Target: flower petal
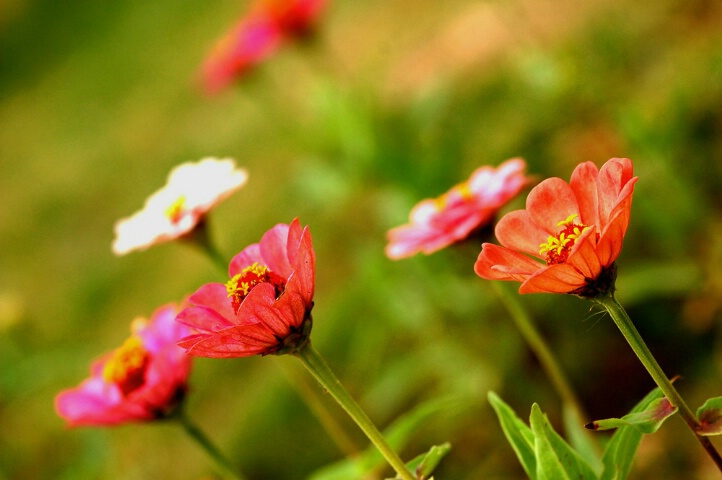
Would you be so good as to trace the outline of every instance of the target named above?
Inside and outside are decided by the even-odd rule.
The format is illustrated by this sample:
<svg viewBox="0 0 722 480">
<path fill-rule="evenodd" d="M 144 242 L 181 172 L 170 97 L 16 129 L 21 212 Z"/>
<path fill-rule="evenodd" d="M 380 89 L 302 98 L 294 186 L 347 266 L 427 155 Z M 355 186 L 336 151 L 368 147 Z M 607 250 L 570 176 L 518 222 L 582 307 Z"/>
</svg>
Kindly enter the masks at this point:
<svg viewBox="0 0 722 480">
<path fill-rule="evenodd" d="M 582 234 L 576 241 L 569 255 L 566 263 L 574 267 L 587 279 L 596 279 L 601 272 L 602 268 L 596 249 L 596 227 L 593 226 L 585 230 Z"/>
<path fill-rule="evenodd" d="M 202 286 L 193 294 L 188 299 L 189 303 L 196 306 L 203 306 L 213 310 L 226 320 L 228 326 L 236 324 L 235 319 L 236 315 L 231 302 L 228 297 L 228 292 L 225 285 L 220 283 L 210 283 Z"/>
<path fill-rule="evenodd" d="M 565 264 L 557 264 L 541 269 L 523 282 L 519 289 L 519 294 L 538 293 L 569 293 L 585 285 L 586 281 L 583 275 L 571 265 Z"/>
<path fill-rule="evenodd" d="M 574 193 L 568 183 L 559 178 L 554 177 L 545 180 L 532 189 L 526 201 L 526 209 L 531 217 L 537 225 L 551 235 L 556 235 L 558 228 L 558 223 L 564 220 L 574 214 L 579 214 L 579 207 Z"/>
<path fill-rule="evenodd" d="M 246 268 L 257 262 L 260 264 L 266 265 L 260 250 L 260 245 L 256 243 L 257 244 L 251 244 L 242 251 L 233 257 L 229 266 L 229 275 L 231 278 L 240 273 Z"/>
<path fill-rule="evenodd" d="M 268 266 L 274 272 L 284 278 L 288 278 L 291 274 L 293 269 L 289 259 L 287 247 L 290 227 L 286 224 L 278 224 L 264 234 L 260 242 L 260 251 L 264 261 L 264 265 Z"/>
<path fill-rule="evenodd" d="M 504 247 L 500 247 L 490 243 L 483 243 L 482 249 L 474 266 L 475 273 L 482 278 L 493 280 L 507 280 L 522 281 L 543 267 L 541 263 L 532 259 L 521 253 Z"/>
<path fill-rule="evenodd" d="M 237 325 L 237 323 L 230 322 L 228 319 L 221 316 L 218 312 L 211 308 L 203 306 L 194 306 L 183 309 L 176 318 L 176 322 L 186 325 L 199 332 L 206 333 L 214 333 L 226 328 Z"/>
<path fill-rule="evenodd" d="M 525 210 L 516 210 L 504 215 L 498 223 L 495 229 L 495 234 L 501 245 L 511 249 L 527 253 L 539 258 L 541 258 L 539 252 L 541 244 L 547 241 L 549 233 L 539 226 L 532 218 L 529 212 Z"/>
<path fill-rule="evenodd" d="M 586 225 L 600 225 L 599 212 L 599 203 L 597 187 L 598 183 L 597 181 L 599 173 L 596 165 L 592 162 L 584 162 L 576 167 L 572 174 L 570 181 L 570 185 L 576 197 L 579 206 L 580 222 Z"/>
<path fill-rule="evenodd" d="M 613 158 L 606 162 L 600 169 L 598 182 L 599 184 L 599 209 L 602 229 L 611 217 L 612 210 L 615 208 L 619 201 L 622 190 L 629 181 L 632 180 L 633 172 L 633 168 L 630 160 L 625 158 Z"/>
<path fill-rule="evenodd" d="M 177 344 L 186 349 L 186 354 L 214 358 L 232 358 L 250 356 L 266 353 L 277 345 L 277 340 L 269 329 L 261 324 L 250 324 L 228 328 L 216 335 L 200 335 L 186 338 Z"/>
</svg>

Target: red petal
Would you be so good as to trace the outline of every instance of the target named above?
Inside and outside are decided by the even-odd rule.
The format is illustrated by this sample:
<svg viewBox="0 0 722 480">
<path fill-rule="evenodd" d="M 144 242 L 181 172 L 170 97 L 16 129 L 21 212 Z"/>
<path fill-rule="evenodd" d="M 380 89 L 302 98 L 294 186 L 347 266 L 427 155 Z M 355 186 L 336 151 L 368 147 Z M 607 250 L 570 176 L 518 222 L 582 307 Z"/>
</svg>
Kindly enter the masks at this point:
<svg viewBox="0 0 722 480">
<path fill-rule="evenodd" d="M 277 341 L 271 332 L 263 325 L 257 324 L 232 327 L 213 335 L 209 335 L 204 338 L 197 337 L 195 342 L 189 345 L 178 343 L 185 348 L 190 355 L 214 358 L 232 358 L 250 356 L 259 354 L 270 353 L 277 345 Z"/>
<path fill-rule="evenodd" d="M 495 234 L 500 243 L 504 246 L 513 250 L 521 251 L 539 257 L 540 244 L 545 243 L 549 235 L 544 229 L 540 228 L 532 218 L 528 211 L 524 210 L 517 210 L 506 214 L 497 224 L 495 230 Z"/>
<path fill-rule="evenodd" d="M 586 284 L 585 279 L 583 275 L 572 266 L 568 264 L 559 264 L 550 266 L 541 270 L 528 278 L 521 286 L 519 290 L 520 294 L 537 293 L 569 293 Z"/>
<path fill-rule="evenodd" d="M 624 186 L 632 180 L 633 170 L 630 159 L 615 159 L 608 160 L 600 169 L 598 182 L 599 186 L 599 205 L 600 219 L 603 227 L 609 220 L 613 210 L 620 200 L 620 195 Z"/>
<path fill-rule="evenodd" d="M 240 273 L 246 268 L 257 262 L 260 264 L 265 265 L 264 260 L 260 250 L 260 246 L 256 243 L 249 246 L 232 258 L 229 267 L 229 275 L 231 278 Z"/>
<path fill-rule="evenodd" d="M 286 248 L 288 260 L 291 266 L 294 266 L 296 257 L 299 249 L 302 235 L 309 227 L 302 228 L 297 217 L 290 223 L 286 243 Z"/>
<path fill-rule="evenodd" d="M 483 243 L 482 249 L 474 266 L 475 273 L 482 278 L 493 280 L 504 280 L 523 281 L 530 275 L 542 268 L 542 264 L 519 252 L 502 247 L 489 243 Z"/>
<path fill-rule="evenodd" d="M 238 314 L 242 326 L 249 324 L 261 323 L 278 336 L 284 337 L 288 334 L 291 325 L 301 324 L 291 316 L 282 315 L 287 312 L 280 312 L 274 305 L 276 302 L 274 285 L 267 283 L 262 283 L 255 286 L 244 300 L 240 307 Z"/>
<path fill-rule="evenodd" d="M 596 227 L 589 227 L 577 240 L 569 255 L 566 263 L 575 267 L 586 279 L 593 279 L 597 278 L 601 271 L 602 265 L 598 256 L 595 243 L 596 237 Z"/>
<path fill-rule="evenodd" d="M 600 225 L 597 186 L 597 181 L 599 172 L 595 164 L 591 162 L 586 162 L 577 166 L 572 174 L 570 181 L 570 185 L 577 199 L 580 211 L 580 222 L 586 225 Z"/>
<path fill-rule="evenodd" d="M 177 322 L 188 326 L 200 332 L 207 333 L 214 333 L 226 328 L 237 325 L 220 315 L 214 310 L 210 308 L 202 306 L 189 307 L 181 311 L 176 318 Z"/>
<path fill-rule="evenodd" d="M 228 297 L 228 293 L 225 285 L 220 283 L 210 283 L 202 286 L 193 294 L 189 297 L 189 301 L 192 305 L 199 306 L 203 306 L 213 310 L 226 319 L 229 325 L 234 325 L 236 316 L 230 300 Z"/>
<path fill-rule="evenodd" d="M 570 186 L 566 182 L 559 178 L 550 178 L 543 181 L 532 189 L 526 201 L 526 209 L 529 213 L 531 217 L 537 225 L 551 235 L 555 235 L 558 230 L 558 223 L 569 217 L 570 215 L 579 213 L 579 207 L 576 198 Z"/>
<path fill-rule="evenodd" d="M 263 258 L 264 264 L 277 274 L 286 279 L 291 275 L 293 269 L 289 260 L 287 248 L 289 232 L 289 225 L 283 224 L 278 224 L 264 234 L 260 242 L 260 251 Z"/>
</svg>

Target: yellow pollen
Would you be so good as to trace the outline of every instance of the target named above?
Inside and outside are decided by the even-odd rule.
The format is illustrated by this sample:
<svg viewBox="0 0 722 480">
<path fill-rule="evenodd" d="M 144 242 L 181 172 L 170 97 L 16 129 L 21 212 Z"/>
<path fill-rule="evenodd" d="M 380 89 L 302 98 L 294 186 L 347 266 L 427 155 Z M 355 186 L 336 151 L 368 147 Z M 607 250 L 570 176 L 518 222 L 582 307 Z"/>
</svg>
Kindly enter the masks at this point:
<svg viewBox="0 0 722 480">
<path fill-rule="evenodd" d="M 555 236 L 550 235 L 545 243 L 540 244 L 540 255 L 545 257 L 548 264 L 553 264 L 564 263 L 576 241 L 584 232 L 589 227 L 582 224 L 574 224 L 573 221 L 579 215 L 573 214 L 556 224 L 559 227 L 563 227 L 561 232 Z"/>
<path fill-rule="evenodd" d="M 180 220 L 184 210 L 186 201 L 186 196 L 181 196 L 173 202 L 165 211 L 166 216 L 174 223 Z"/>
<path fill-rule="evenodd" d="M 117 384 L 123 393 L 127 394 L 141 386 L 144 382 L 144 376 L 146 367 L 149 360 L 149 353 L 144 349 L 142 339 L 135 335 L 130 337 L 124 342 L 122 346 L 115 350 L 110 359 L 106 362 L 102 372 L 103 378 L 106 382 Z"/>
<path fill-rule="evenodd" d="M 455 193 L 459 196 L 464 200 L 467 201 L 473 198 L 473 194 L 471 190 L 468 182 L 463 182 L 456 185 L 448 192 L 438 197 L 434 200 L 437 211 L 440 211 L 444 209 L 448 206 L 451 194 Z"/>
</svg>

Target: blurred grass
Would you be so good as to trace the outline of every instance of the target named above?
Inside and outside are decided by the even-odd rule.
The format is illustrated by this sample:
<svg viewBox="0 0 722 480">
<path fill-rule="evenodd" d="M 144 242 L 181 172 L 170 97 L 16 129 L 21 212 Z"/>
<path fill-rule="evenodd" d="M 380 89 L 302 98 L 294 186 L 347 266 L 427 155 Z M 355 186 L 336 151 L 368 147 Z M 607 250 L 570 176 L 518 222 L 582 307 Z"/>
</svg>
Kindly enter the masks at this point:
<svg viewBox="0 0 722 480">
<path fill-rule="evenodd" d="M 393 263 L 383 256 L 385 230 L 403 222 L 415 201 L 440 194 L 479 166 L 522 155 L 535 175 L 568 178 L 577 162 L 629 156 L 639 176 L 631 224 L 619 264 L 619 296 L 669 375 L 683 374 L 679 387 L 694 407 L 720 391 L 722 274 L 722 6 L 714 2 L 673 0 L 629 2 L 599 0 L 579 5 L 547 1 L 477 2 L 457 0 L 440 5 L 411 0 L 333 3 L 314 43 L 289 47 L 229 92 L 209 99 L 199 93 L 194 77 L 206 51 L 244 8 L 235 2 L 63 2 L 7 2 L 0 7 L 0 359 L 0 478 L 200 478 L 211 471 L 206 459 L 171 425 L 68 430 L 52 410 L 53 395 L 85 378 L 91 360 L 125 338 L 130 319 L 181 298 L 217 274 L 197 253 L 173 244 L 115 259 L 110 252 L 113 221 L 137 210 L 175 164 L 209 155 L 234 157 L 251 172 L 249 186 L 217 208 L 210 225 L 229 258 L 276 223 L 298 217 L 312 228 L 318 261 L 314 341 L 346 385 L 382 427 L 423 401 L 452 394 L 464 396 L 477 407 L 457 417 L 441 417 L 420 428 L 403 454 L 407 458 L 448 439 L 454 448 L 438 469 L 439 479 L 520 478 L 522 473 L 486 401 L 486 392 L 493 388 L 524 417 L 535 400 L 559 426 L 558 399 L 489 289 L 471 270 L 479 246 L 462 246 L 432 255 Z M 341 456 L 275 365 L 276 357 L 196 362 L 189 413 L 251 478 L 302 478 Z M 577 299 L 541 295 L 523 298 L 555 349 L 594 419 L 620 415 L 653 386 L 609 321 Z M 709 478 L 708 462 L 680 422 L 672 421 L 644 442 L 632 478 Z"/>
</svg>

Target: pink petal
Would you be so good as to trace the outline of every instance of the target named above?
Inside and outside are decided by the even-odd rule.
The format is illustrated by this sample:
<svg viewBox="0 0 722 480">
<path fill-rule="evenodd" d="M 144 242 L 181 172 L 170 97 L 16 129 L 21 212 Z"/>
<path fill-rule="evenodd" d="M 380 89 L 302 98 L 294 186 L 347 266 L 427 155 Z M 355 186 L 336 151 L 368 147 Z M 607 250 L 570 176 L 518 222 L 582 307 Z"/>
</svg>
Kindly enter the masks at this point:
<svg viewBox="0 0 722 480">
<path fill-rule="evenodd" d="M 569 293 L 585 285 L 585 279 L 583 275 L 571 265 L 567 264 L 560 264 L 547 267 L 530 276 L 520 287 L 519 294 L 538 293 Z"/>
<path fill-rule="evenodd" d="M 526 277 L 544 267 L 541 263 L 530 258 L 522 253 L 489 243 L 483 243 L 482 249 L 474 266 L 475 273 L 482 278 L 487 279 L 523 281 Z"/>
<path fill-rule="evenodd" d="M 595 164 L 591 162 L 586 162 L 577 166 L 571 176 L 570 185 L 578 201 L 580 212 L 580 222 L 586 225 L 597 225 L 601 227 L 599 215 L 599 205 L 597 186 L 598 170 Z"/>
<path fill-rule="evenodd" d="M 300 240 L 294 266 L 294 271 L 288 279 L 287 285 L 287 289 L 297 290 L 300 294 L 306 307 L 309 308 L 313 300 L 315 289 L 315 253 L 313 248 L 310 230 L 306 227 L 303 231 Z"/>
<path fill-rule="evenodd" d="M 248 246 L 242 251 L 233 257 L 229 266 L 229 277 L 231 278 L 240 273 L 246 268 L 257 262 L 262 265 L 265 265 L 265 260 L 261 254 L 260 245 L 256 243 Z"/>
<path fill-rule="evenodd" d="M 296 323 L 292 317 L 284 317 L 281 313 L 274 305 L 276 302 L 274 286 L 268 283 L 262 283 L 255 286 L 244 300 L 238 312 L 238 317 L 242 319 L 243 325 L 250 323 L 259 323 L 264 325 L 274 333 L 281 337 L 285 337 L 289 332 L 289 326 Z"/>
<path fill-rule="evenodd" d="M 528 253 L 539 258 L 540 244 L 546 243 L 549 233 L 540 227 L 527 210 L 516 210 L 505 215 L 497 224 L 495 230 L 495 234 L 500 243 L 504 246 L 510 249 Z"/>
<path fill-rule="evenodd" d="M 178 344 L 188 349 L 187 353 L 191 355 L 215 358 L 230 358 L 250 356 L 260 354 L 269 353 L 278 343 L 272 332 L 262 324 L 251 324 L 229 328 L 215 335 L 211 335 L 200 338 L 192 345 Z"/>
<path fill-rule="evenodd" d="M 569 185 L 561 179 L 553 177 L 545 180 L 532 189 L 526 201 L 526 209 L 535 223 L 542 229 L 551 235 L 556 235 L 559 222 L 565 220 L 572 214 L 579 214 L 579 207 L 574 193 Z"/>
<path fill-rule="evenodd" d="M 290 228 L 287 224 L 277 224 L 263 235 L 260 244 L 260 251 L 264 261 L 263 264 L 267 266 L 277 274 L 284 278 L 288 278 L 294 269 L 290 263 L 287 249 L 289 232 Z"/>
<path fill-rule="evenodd" d="M 599 171 L 599 204 L 600 218 L 604 224 L 610 218 L 612 211 L 619 201 L 620 194 L 624 186 L 632 179 L 633 173 L 632 165 L 630 159 L 612 159 L 606 162 Z"/>
<path fill-rule="evenodd" d="M 224 323 L 230 326 L 236 323 L 235 320 L 236 315 L 231 302 L 228 296 L 228 292 L 225 285 L 220 283 L 210 283 L 204 285 L 197 289 L 195 293 L 190 296 L 188 300 L 192 305 L 206 307 L 214 311 L 226 320 Z"/>
<path fill-rule="evenodd" d="M 289 226 L 286 244 L 287 257 L 291 266 L 295 265 L 296 258 L 303 233 L 309 228 L 302 228 L 298 219 L 296 217 Z"/>
<path fill-rule="evenodd" d="M 214 333 L 226 328 L 237 325 L 219 314 L 211 308 L 203 306 L 194 306 L 186 308 L 180 312 L 176 318 L 177 322 L 186 325 L 199 332 L 206 333 Z"/>
</svg>

